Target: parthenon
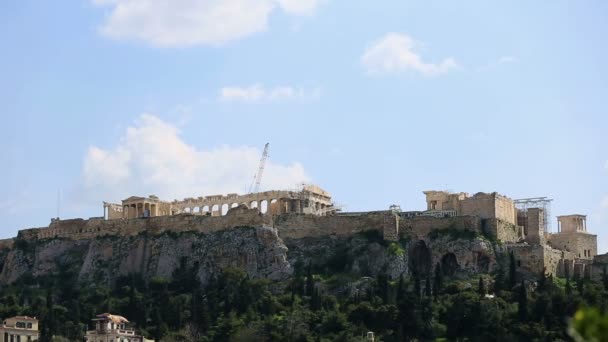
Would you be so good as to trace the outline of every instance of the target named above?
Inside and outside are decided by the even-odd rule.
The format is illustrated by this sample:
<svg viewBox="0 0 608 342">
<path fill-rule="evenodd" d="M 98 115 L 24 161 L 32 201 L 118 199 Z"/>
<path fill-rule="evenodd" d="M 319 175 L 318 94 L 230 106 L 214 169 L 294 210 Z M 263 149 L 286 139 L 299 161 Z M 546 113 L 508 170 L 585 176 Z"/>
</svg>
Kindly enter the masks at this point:
<svg viewBox="0 0 608 342">
<path fill-rule="evenodd" d="M 264 214 L 278 215 L 285 213 L 304 213 L 318 215 L 326 215 L 337 211 L 328 192 L 315 185 L 310 184 L 303 186 L 301 190 L 294 191 L 288 190 L 275 190 L 241 195 L 234 193 L 223 195 L 202 196 L 169 202 L 160 200 L 156 195 L 145 197 L 132 196 L 123 200 L 121 204 L 104 202 L 104 219 L 127 219 L 145 217 L 167 216 L 188 213 L 197 215 L 218 216 L 225 215 L 229 209 L 243 204 L 248 208 L 257 208 Z"/>
</svg>

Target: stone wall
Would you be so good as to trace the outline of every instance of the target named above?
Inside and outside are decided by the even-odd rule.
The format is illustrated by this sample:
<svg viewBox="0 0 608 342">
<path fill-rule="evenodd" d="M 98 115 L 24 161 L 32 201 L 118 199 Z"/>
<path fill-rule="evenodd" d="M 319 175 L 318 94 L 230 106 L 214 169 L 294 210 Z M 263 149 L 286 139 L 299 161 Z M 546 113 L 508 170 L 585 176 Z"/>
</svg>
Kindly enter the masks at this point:
<svg viewBox="0 0 608 342">
<path fill-rule="evenodd" d="M 320 216 L 290 213 L 276 216 L 274 220 L 274 227 L 278 229 L 279 236 L 283 238 L 290 238 L 295 239 L 307 237 L 318 237 L 330 235 L 347 236 L 358 233 L 371 230 L 378 230 L 382 232 L 384 227 L 385 217 L 392 217 L 392 213 L 388 211 L 384 212 L 372 212 L 355 215 L 340 215 Z"/>
<path fill-rule="evenodd" d="M 510 198 L 494 193 L 479 193 L 460 201 L 460 211 L 461 215 L 477 216 L 483 219 L 497 218 L 509 223 L 516 224 L 517 218 L 514 203 Z"/>
<path fill-rule="evenodd" d="M 497 241 L 506 242 L 517 242 L 523 240 L 523 227 L 518 226 L 509 222 L 494 218 L 495 219 L 489 219 L 483 220 L 482 225 L 483 231 L 485 235 Z"/>
<path fill-rule="evenodd" d="M 166 231 L 179 232 L 188 231 L 211 232 L 237 227 L 268 227 L 272 225 L 272 220 L 270 216 L 262 215 L 258 211 L 239 207 L 229 211 L 228 216 L 216 217 L 185 214 L 171 216 L 129 219 L 107 220 L 100 218 L 86 220 L 82 219 L 56 220 L 48 227 L 27 229 L 19 232 L 18 238 L 27 239 L 66 238 L 77 240 L 82 239 L 89 239 L 99 236 L 111 235 L 122 236 L 133 236 L 145 232 L 152 234 L 161 234 Z"/>
<path fill-rule="evenodd" d="M 593 262 L 590 268 L 591 277 L 598 279 L 602 279 L 605 275 L 606 273 L 608 276 L 608 253 L 604 254 L 598 255 L 593 256 Z"/>
<path fill-rule="evenodd" d="M 414 239 L 423 239 L 432 231 L 438 229 L 466 229 L 482 233 L 481 219 L 475 217 L 465 216 L 440 218 L 424 216 L 408 217 L 401 217 L 390 211 L 384 211 L 324 216 L 290 213 L 274 216 L 260 214 L 258 210 L 241 207 L 231 209 L 227 215 L 218 217 L 187 214 L 170 216 L 128 219 L 106 220 L 102 218 L 59 220 L 54 220 L 49 227 L 21 230 L 18 235 L 18 239 L 39 239 L 66 238 L 75 240 L 88 239 L 100 236 L 134 236 L 144 232 L 155 235 L 169 231 L 174 232 L 194 231 L 201 232 L 212 232 L 239 227 L 275 227 L 281 237 L 292 239 L 333 235 L 342 236 L 350 236 L 354 234 L 371 230 L 379 231 L 388 240 L 397 240 L 403 237 Z"/>
<path fill-rule="evenodd" d="M 575 254 L 554 249 L 548 246 L 521 244 L 506 244 L 507 251 L 513 251 L 517 264 L 517 270 L 520 272 L 535 275 L 539 275 L 543 270 L 547 274 L 563 277 L 563 260 L 569 260 L 573 262 L 575 259 Z"/>
<path fill-rule="evenodd" d="M 399 237 L 408 237 L 412 239 L 421 239 L 427 236 L 432 230 L 444 229 L 469 230 L 483 233 L 480 218 L 472 216 L 461 216 L 440 218 L 427 216 L 417 216 L 413 217 L 401 217 L 399 221 Z"/>
<path fill-rule="evenodd" d="M 529 208 L 526 215 L 526 234 L 527 234 L 525 238 L 528 243 L 544 245 L 546 243 L 545 239 L 544 228 L 544 210 L 539 208 Z"/>
<path fill-rule="evenodd" d="M 574 253 L 578 258 L 591 260 L 597 253 L 597 237 L 596 235 L 580 232 L 560 232 L 562 233 L 548 234 L 549 240 L 549 244 L 554 248 Z"/>
<path fill-rule="evenodd" d="M 392 215 L 385 215 L 384 219 L 383 228 L 383 236 L 384 240 L 391 241 L 399 241 L 399 232 L 400 216 L 394 212 Z"/>
</svg>

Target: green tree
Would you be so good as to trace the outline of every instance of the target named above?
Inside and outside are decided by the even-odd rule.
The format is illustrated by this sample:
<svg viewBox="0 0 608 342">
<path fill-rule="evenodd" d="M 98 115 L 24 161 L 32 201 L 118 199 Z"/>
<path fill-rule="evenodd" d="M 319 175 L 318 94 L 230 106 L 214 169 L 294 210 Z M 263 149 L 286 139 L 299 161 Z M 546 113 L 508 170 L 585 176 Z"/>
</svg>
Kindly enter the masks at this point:
<svg viewBox="0 0 608 342">
<path fill-rule="evenodd" d="M 527 294 L 524 282 L 522 279 L 519 289 L 518 294 L 518 317 L 520 321 L 521 322 L 525 322 L 527 318 L 528 306 L 528 301 Z"/>
<path fill-rule="evenodd" d="M 486 293 L 485 284 L 483 279 L 484 278 L 480 276 L 479 278 L 478 291 L 479 295 L 483 297 Z"/>
<path fill-rule="evenodd" d="M 569 335 L 577 342 L 596 341 L 605 341 L 608 334 L 608 315 L 601 313 L 598 309 L 592 308 L 582 308 L 576 312 L 574 316 L 570 321 L 568 331 Z"/>
<path fill-rule="evenodd" d="M 510 290 L 511 289 L 515 286 L 516 282 L 516 262 L 515 257 L 513 251 L 510 251 L 509 254 L 509 280 L 508 278 L 509 284 L 508 282 Z"/>
<path fill-rule="evenodd" d="M 427 276 L 425 282 L 425 286 L 424 295 L 430 297 L 432 295 L 432 291 L 430 277 Z"/>
<path fill-rule="evenodd" d="M 308 296 L 312 296 L 314 291 L 314 280 L 312 270 L 312 266 L 310 262 L 308 265 L 306 277 L 306 295 Z"/>
<path fill-rule="evenodd" d="M 440 263 L 438 262 L 435 267 L 434 272 L 434 277 L 433 282 L 434 280 L 433 289 L 433 293 L 436 299 L 438 297 L 442 290 L 443 282 L 443 276 Z"/>
<path fill-rule="evenodd" d="M 418 298 L 421 294 L 421 284 L 419 275 L 415 274 L 414 277 L 414 293 Z"/>
</svg>

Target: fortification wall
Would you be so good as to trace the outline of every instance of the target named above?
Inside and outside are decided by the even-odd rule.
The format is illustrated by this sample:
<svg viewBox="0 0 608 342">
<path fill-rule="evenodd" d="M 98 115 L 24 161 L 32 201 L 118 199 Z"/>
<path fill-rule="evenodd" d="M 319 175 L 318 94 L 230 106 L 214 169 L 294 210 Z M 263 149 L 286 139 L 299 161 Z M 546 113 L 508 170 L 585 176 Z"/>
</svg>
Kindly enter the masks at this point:
<svg viewBox="0 0 608 342">
<path fill-rule="evenodd" d="M 307 237 L 318 237 L 330 235 L 346 236 L 370 230 L 383 230 L 386 215 L 387 216 L 392 216 L 392 212 L 371 212 L 357 215 L 339 215 L 321 216 L 290 213 L 276 216 L 274 222 L 274 226 L 278 231 L 280 238 L 290 238 L 295 239 Z"/>
<path fill-rule="evenodd" d="M 485 194 L 479 194 L 465 199 L 460 202 L 460 213 L 463 215 L 477 216 L 483 219 L 495 218 L 495 201 L 494 196 L 489 195 Z"/>
<path fill-rule="evenodd" d="M 497 218 L 487 219 L 482 221 L 483 232 L 488 236 L 498 241 L 505 242 L 517 242 L 523 239 L 523 228 L 514 224 L 505 221 Z"/>
<path fill-rule="evenodd" d="M 549 244 L 554 248 L 574 253 L 579 259 L 592 259 L 597 253 L 597 236 L 592 234 L 577 232 L 560 232 L 562 233 L 548 234 Z"/>
<path fill-rule="evenodd" d="M 602 279 L 607 273 L 608 275 L 608 253 L 604 254 L 598 255 L 593 256 L 593 262 L 591 266 L 590 267 L 590 276 L 596 279 Z"/>
<path fill-rule="evenodd" d="M 463 215 L 478 216 L 483 219 L 497 218 L 509 223 L 516 224 L 517 218 L 514 203 L 510 198 L 494 193 L 480 193 L 460 201 L 460 213 Z"/>
<path fill-rule="evenodd" d="M 409 237 L 413 239 L 421 239 L 427 236 L 432 230 L 444 229 L 471 230 L 483 233 L 480 218 L 472 216 L 461 216 L 440 218 L 427 216 L 417 216 L 413 217 L 401 217 L 399 221 L 398 231 L 400 237 Z"/>
<path fill-rule="evenodd" d="M 512 224 L 517 224 L 517 212 L 513 200 L 507 197 L 497 195 L 495 205 L 495 214 L 497 218 Z"/>
<path fill-rule="evenodd" d="M 271 216 L 262 215 L 256 210 L 251 210 L 244 208 L 233 208 L 226 216 L 216 217 L 185 214 L 169 216 L 129 219 L 106 220 L 99 218 L 86 220 L 78 219 L 55 221 L 48 227 L 27 229 L 19 232 L 18 237 L 24 239 L 67 238 L 77 240 L 109 235 L 122 236 L 131 236 L 146 232 L 152 234 L 160 234 L 167 231 L 176 232 L 190 231 L 211 232 L 233 228 L 247 226 L 253 227 L 272 226 Z"/>
<path fill-rule="evenodd" d="M 572 263 L 575 259 L 575 254 L 558 250 L 545 245 L 507 244 L 506 247 L 508 251 L 512 251 L 516 259 L 518 271 L 530 274 L 539 275 L 543 270 L 547 274 L 552 274 L 556 276 L 563 276 L 563 266 L 564 260 L 570 261 Z"/>
<path fill-rule="evenodd" d="M 402 237 L 421 239 L 425 237 L 432 231 L 438 229 L 465 229 L 482 232 L 481 220 L 476 217 L 452 217 L 440 218 L 423 216 L 411 217 L 400 217 L 389 211 L 370 212 L 357 214 L 321 216 L 291 213 L 274 216 L 260 214 L 257 209 L 248 209 L 242 206 L 230 210 L 226 216 L 206 216 L 187 214 L 157 217 L 129 219 L 106 220 L 102 218 L 59 220 L 53 221 L 49 227 L 27 229 L 19 232 L 18 239 L 29 239 L 65 238 L 77 240 L 94 238 L 101 236 L 132 236 L 145 232 L 151 234 L 161 234 L 168 231 L 175 232 L 192 231 L 211 232 L 245 226 L 254 227 L 276 227 L 281 238 L 291 238 L 318 237 L 332 235 L 345 236 L 376 229 L 388 240 L 396 240 Z"/>
</svg>

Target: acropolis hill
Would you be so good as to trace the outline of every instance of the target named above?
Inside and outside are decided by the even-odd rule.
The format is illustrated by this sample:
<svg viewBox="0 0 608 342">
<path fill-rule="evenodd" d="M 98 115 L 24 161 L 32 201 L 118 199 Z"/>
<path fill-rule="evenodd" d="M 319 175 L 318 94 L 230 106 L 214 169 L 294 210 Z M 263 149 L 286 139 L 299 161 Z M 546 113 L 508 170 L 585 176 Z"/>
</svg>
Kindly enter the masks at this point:
<svg viewBox="0 0 608 342">
<path fill-rule="evenodd" d="M 243 268 L 252 276 L 281 280 L 292 273 L 292 265 L 297 259 L 313 255 L 320 247 L 331 251 L 332 244 L 361 235 L 378 234 L 387 243 L 400 243 L 407 252 L 402 260 L 372 248 L 368 255 L 358 254 L 350 267 L 360 269 L 363 262 L 357 258 L 368 258 L 365 262 L 383 262 L 366 271 L 372 273 L 385 269 L 394 277 L 404 273 L 431 274 L 433 265 L 440 264 L 453 275 L 492 272 L 506 254 L 512 251 L 517 261 L 517 271 L 523 276 L 534 276 L 544 272 L 558 276 L 589 277 L 601 275 L 608 260 L 608 255 L 597 255 L 596 235 L 588 233 L 585 215 L 557 216 L 558 232 L 548 232 L 548 215 L 542 199 L 515 200 L 495 192 L 470 195 L 464 192 L 426 191 L 426 211 L 403 211 L 396 205 L 387 210 L 362 212 L 342 212 L 333 203 L 330 193 L 313 184 L 296 191 L 269 191 L 244 195 L 232 194 L 189 198 L 179 201 L 164 201 L 155 196 L 143 197 L 132 196 L 118 204 L 103 202 L 104 216 L 85 219 L 53 220 L 48 227 L 21 230 L 16 238 L 0 241 L 1 284 L 12 283 L 24 275 L 43 276 L 53 271 L 57 260 L 78 264 L 81 280 L 92 279 L 102 265 L 106 267 L 104 279 L 109 280 L 116 274 L 142 273 L 151 276 L 170 276 L 181 258 L 191 258 L 199 269 L 199 276 L 203 281 L 212 270 L 230 265 Z M 76 249 L 82 254 L 82 260 L 71 256 Z"/>
</svg>

